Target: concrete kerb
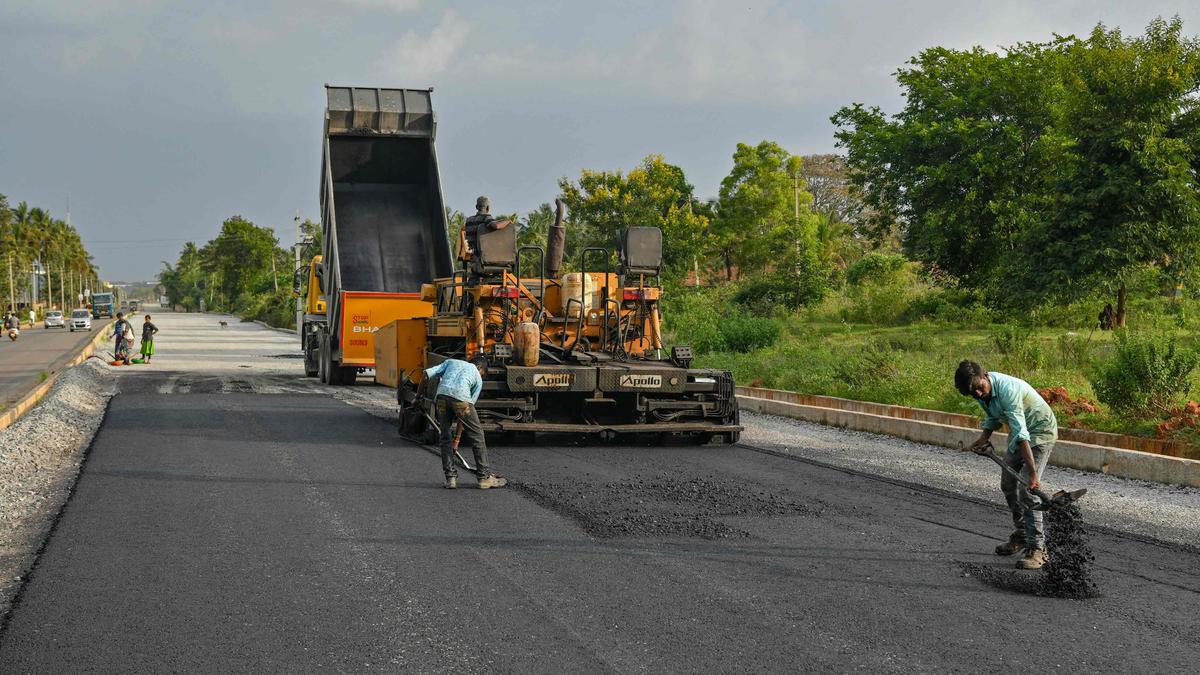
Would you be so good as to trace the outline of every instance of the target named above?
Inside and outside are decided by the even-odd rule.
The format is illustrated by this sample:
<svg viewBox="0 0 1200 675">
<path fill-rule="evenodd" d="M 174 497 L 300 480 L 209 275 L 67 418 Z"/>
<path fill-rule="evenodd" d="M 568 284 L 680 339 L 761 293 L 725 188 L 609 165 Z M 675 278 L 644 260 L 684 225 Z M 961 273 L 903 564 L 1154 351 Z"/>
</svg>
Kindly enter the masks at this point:
<svg viewBox="0 0 1200 675">
<path fill-rule="evenodd" d="M 920 443 L 953 448 L 963 448 L 978 438 L 979 430 L 918 420 L 786 402 L 738 395 L 739 405 L 744 410 L 802 420 L 847 429 L 898 437 Z M 1059 440 L 1049 460 L 1052 465 L 1132 479 L 1200 488 L 1200 461 L 1153 454 L 1137 451 Z M 997 448 L 1007 445 L 1007 434 L 998 433 L 993 436 Z"/>
<path fill-rule="evenodd" d="M 293 336 L 299 338 L 299 336 L 295 329 L 287 329 L 275 327 L 259 320 L 252 320 L 252 322 L 260 326 L 273 331 Z"/>
<path fill-rule="evenodd" d="M 27 412 L 39 403 L 49 392 L 61 372 L 81 363 L 93 354 L 98 346 L 106 340 L 108 323 L 104 323 L 95 338 L 83 344 L 78 353 L 60 368 L 50 373 L 49 377 L 17 401 L 0 416 L 0 429 L 8 428 Z"/>
</svg>

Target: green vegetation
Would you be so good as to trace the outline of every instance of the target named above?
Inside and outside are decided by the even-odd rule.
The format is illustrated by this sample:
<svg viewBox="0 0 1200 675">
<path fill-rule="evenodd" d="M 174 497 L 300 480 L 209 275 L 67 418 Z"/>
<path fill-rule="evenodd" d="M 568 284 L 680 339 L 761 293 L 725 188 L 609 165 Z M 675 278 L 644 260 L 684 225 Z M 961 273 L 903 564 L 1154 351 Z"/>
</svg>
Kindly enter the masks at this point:
<svg viewBox="0 0 1200 675">
<path fill-rule="evenodd" d="M 233 216 L 225 221 L 218 236 L 199 248 L 193 241 L 186 243 L 175 265 L 166 263 L 158 278 L 171 302 L 187 311 L 207 310 L 234 313 L 248 319 L 257 319 L 277 327 L 295 327 L 295 298 L 293 294 L 294 258 L 292 251 L 279 247 L 277 238 L 271 229 L 257 226 L 240 216 Z M 302 264 L 320 251 L 320 227 L 306 220 L 301 226 L 311 242 L 301 254 Z"/>
<path fill-rule="evenodd" d="M 36 267 L 44 272 L 44 295 L 41 299 L 51 298 L 51 305 L 67 309 L 76 305 L 76 297 L 86 288 L 96 288 L 97 276 L 91 257 L 75 229 L 64 221 L 53 217 L 49 211 L 20 202 L 13 209 L 4 195 L 0 195 L 0 307 L 9 308 L 13 301 L 20 302 L 30 283 L 30 271 Z M 7 274 L 11 266 L 12 275 Z"/>
</svg>

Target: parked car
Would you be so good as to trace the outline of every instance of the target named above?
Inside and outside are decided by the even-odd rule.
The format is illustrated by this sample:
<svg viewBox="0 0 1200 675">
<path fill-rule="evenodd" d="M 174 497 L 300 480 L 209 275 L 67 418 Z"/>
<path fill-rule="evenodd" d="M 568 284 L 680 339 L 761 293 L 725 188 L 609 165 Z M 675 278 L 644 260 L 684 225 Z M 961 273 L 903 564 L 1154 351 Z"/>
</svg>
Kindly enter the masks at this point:
<svg viewBox="0 0 1200 675">
<path fill-rule="evenodd" d="M 71 332 L 78 330 L 92 330 L 92 318 L 89 309 L 77 309 L 72 311 L 70 322 L 70 328 Z"/>
<path fill-rule="evenodd" d="M 66 326 L 63 312 L 56 310 L 46 311 L 43 321 L 44 328 L 65 328 Z"/>
</svg>

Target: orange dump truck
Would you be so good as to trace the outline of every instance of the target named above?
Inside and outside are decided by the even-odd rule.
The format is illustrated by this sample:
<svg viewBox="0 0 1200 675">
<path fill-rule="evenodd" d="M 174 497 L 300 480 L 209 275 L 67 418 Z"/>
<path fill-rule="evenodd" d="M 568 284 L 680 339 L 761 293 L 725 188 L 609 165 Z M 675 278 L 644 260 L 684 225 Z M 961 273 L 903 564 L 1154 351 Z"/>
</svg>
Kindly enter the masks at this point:
<svg viewBox="0 0 1200 675">
<path fill-rule="evenodd" d="M 325 383 L 336 385 L 353 383 L 359 373 L 375 368 L 375 333 L 392 321 L 432 316 L 434 305 L 420 299 L 421 284 L 453 274 L 446 217 L 434 144 L 436 125 L 429 90 L 328 87 L 320 194 L 323 240 L 322 255 L 313 259 L 308 309 L 317 309 L 316 299 L 324 298 L 324 321 L 316 317 L 304 325 L 306 364 L 315 364 L 315 374 Z"/>
</svg>

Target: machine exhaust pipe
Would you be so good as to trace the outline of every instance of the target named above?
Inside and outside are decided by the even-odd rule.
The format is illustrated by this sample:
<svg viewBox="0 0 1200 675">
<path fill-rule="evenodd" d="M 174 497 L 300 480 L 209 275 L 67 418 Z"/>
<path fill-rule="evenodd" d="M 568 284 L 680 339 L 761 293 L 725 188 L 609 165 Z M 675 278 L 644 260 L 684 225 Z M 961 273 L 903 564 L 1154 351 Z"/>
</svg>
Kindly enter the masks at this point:
<svg viewBox="0 0 1200 675">
<path fill-rule="evenodd" d="M 548 278 L 557 279 L 562 268 L 565 246 L 565 226 L 563 225 L 564 205 L 561 198 L 555 198 L 555 205 L 556 210 L 554 223 L 550 227 L 548 233 L 546 257 L 546 273 Z"/>
</svg>

